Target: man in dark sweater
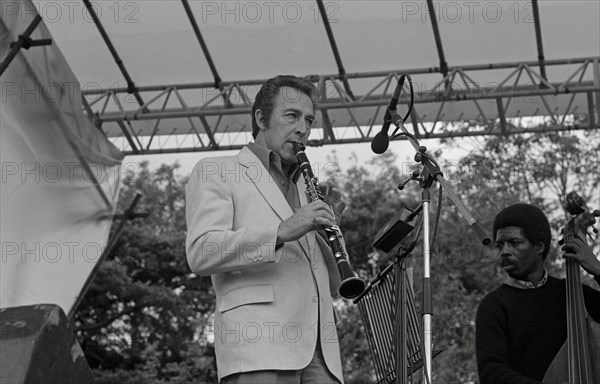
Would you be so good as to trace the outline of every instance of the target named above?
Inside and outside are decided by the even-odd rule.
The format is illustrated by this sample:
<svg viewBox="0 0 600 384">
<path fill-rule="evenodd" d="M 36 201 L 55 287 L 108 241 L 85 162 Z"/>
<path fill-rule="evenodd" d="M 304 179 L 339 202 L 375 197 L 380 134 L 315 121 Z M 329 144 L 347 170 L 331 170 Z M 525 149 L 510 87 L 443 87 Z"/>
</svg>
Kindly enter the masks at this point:
<svg viewBox="0 0 600 384">
<path fill-rule="evenodd" d="M 478 308 L 476 319 L 476 346 L 477 362 L 480 384 L 539 384 L 553 359 L 566 340 L 567 332 L 565 280 L 549 276 L 543 264 L 550 248 L 551 232 L 547 218 L 541 210 L 529 204 L 516 204 L 506 208 L 497 214 L 493 226 L 493 233 L 501 265 L 507 275 L 506 282 L 483 299 Z M 564 257 L 576 259 L 586 271 L 594 276 L 596 282 L 600 285 L 600 262 L 586 243 L 580 238 L 563 245 Z M 600 322 L 600 292 L 584 284 L 583 291 L 586 310 L 596 322 Z"/>
</svg>

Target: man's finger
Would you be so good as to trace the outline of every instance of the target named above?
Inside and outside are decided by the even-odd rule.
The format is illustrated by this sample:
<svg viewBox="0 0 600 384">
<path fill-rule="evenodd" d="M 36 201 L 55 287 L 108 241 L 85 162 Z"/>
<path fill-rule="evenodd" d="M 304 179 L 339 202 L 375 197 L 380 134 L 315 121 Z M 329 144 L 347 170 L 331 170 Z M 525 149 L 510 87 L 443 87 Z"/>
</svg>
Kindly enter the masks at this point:
<svg viewBox="0 0 600 384">
<path fill-rule="evenodd" d="M 575 253 L 564 253 L 563 256 L 563 258 L 569 259 L 573 259 L 578 261 L 580 260 L 579 256 Z"/>
<path fill-rule="evenodd" d="M 570 243 L 566 244 L 561 247 L 561 251 L 573 253 L 577 253 L 577 250 L 580 249 L 579 245 L 573 243 Z"/>
</svg>

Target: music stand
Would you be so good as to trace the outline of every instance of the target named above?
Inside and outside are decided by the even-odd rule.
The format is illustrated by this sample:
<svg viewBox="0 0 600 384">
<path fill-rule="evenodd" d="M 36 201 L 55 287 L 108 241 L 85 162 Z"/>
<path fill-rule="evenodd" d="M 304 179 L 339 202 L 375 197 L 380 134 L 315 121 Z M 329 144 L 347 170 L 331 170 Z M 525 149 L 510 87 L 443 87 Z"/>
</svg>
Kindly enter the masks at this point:
<svg viewBox="0 0 600 384">
<path fill-rule="evenodd" d="M 390 383 L 403 384 L 408 383 L 409 378 L 423 366 L 423 352 L 421 337 L 421 329 L 415 303 L 414 295 L 411 285 L 407 283 L 409 279 L 404 258 L 395 257 L 393 261 L 381 272 L 370 281 L 365 291 L 353 301 L 359 307 L 371 355 L 378 384 Z M 433 357 L 437 356 L 442 350 L 434 350 Z"/>
<path fill-rule="evenodd" d="M 394 254 L 393 260 L 385 269 L 370 280 L 366 289 L 354 301 L 359 307 L 373 361 L 378 383 L 389 383 L 406 384 L 410 376 L 423 366 L 423 346 L 421 340 L 421 330 L 416 309 L 412 284 L 407 284 L 408 278 L 405 260 L 416 245 L 421 226 L 422 216 L 418 216 L 422 210 L 422 205 L 413 211 L 404 207 L 376 234 L 373 246 L 382 251 Z M 418 228 L 410 239 L 402 242 L 415 227 Z M 435 351 L 434 356 L 442 352 Z"/>
</svg>

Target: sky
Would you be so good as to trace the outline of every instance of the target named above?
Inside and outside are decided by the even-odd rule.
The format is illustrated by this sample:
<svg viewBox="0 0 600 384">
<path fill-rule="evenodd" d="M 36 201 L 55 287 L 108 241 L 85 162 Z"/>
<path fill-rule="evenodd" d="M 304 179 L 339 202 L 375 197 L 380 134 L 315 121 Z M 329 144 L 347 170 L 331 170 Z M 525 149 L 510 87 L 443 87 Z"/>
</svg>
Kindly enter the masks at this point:
<svg viewBox="0 0 600 384">
<path fill-rule="evenodd" d="M 363 164 L 378 156 L 371 151 L 370 143 L 330 145 L 319 147 L 308 147 L 306 152 L 315 170 L 318 166 L 322 175 L 325 170 L 338 169 L 342 172 L 347 171 L 353 164 Z M 232 151 L 221 151 L 169 154 L 135 155 L 126 157 L 123 163 L 147 161 L 152 170 L 163 164 L 172 164 L 176 162 L 181 166 L 176 173 L 180 176 L 188 176 L 196 163 L 202 158 L 207 157 L 235 155 L 239 150 Z M 393 152 L 397 157 L 396 164 L 402 172 L 410 176 L 409 167 L 414 165 L 413 158 L 416 150 L 406 140 L 390 142 L 390 146 L 387 152 Z M 467 141 L 462 141 L 465 145 L 464 149 L 450 148 L 439 143 L 437 139 L 423 140 L 420 144 L 427 146 L 429 153 L 439 149 L 444 149 L 443 157 L 436 160 L 441 164 L 453 164 L 459 162 L 461 157 L 473 146 Z M 337 158 L 337 162 L 330 161 L 333 158 Z"/>
</svg>

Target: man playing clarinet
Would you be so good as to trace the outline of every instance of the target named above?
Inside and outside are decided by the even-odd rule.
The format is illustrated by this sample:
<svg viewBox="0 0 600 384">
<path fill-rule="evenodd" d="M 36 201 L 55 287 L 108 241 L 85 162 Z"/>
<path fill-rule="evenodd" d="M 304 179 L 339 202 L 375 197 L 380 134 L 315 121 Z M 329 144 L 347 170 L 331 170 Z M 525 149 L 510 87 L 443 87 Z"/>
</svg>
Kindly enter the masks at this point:
<svg viewBox="0 0 600 384">
<path fill-rule="evenodd" d="M 215 344 L 219 379 L 221 383 L 309 383 L 330 384 L 343 382 L 342 370 L 332 300 L 340 280 L 332 253 L 316 231 L 324 226 L 333 225 L 343 209 L 339 191 L 329 188 L 324 200 L 308 202 L 304 192 L 304 180 L 300 179 L 294 143 L 306 145 L 315 117 L 316 89 L 310 82 L 293 76 L 278 76 L 267 81 L 256 96 L 252 112 L 254 142 L 247 145 L 235 156 L 202 159 L 194 168 L 186 188 L 187 259 L 192 271 L 200 275 L 211 276 L 216 295 Z"/>
</svg>

